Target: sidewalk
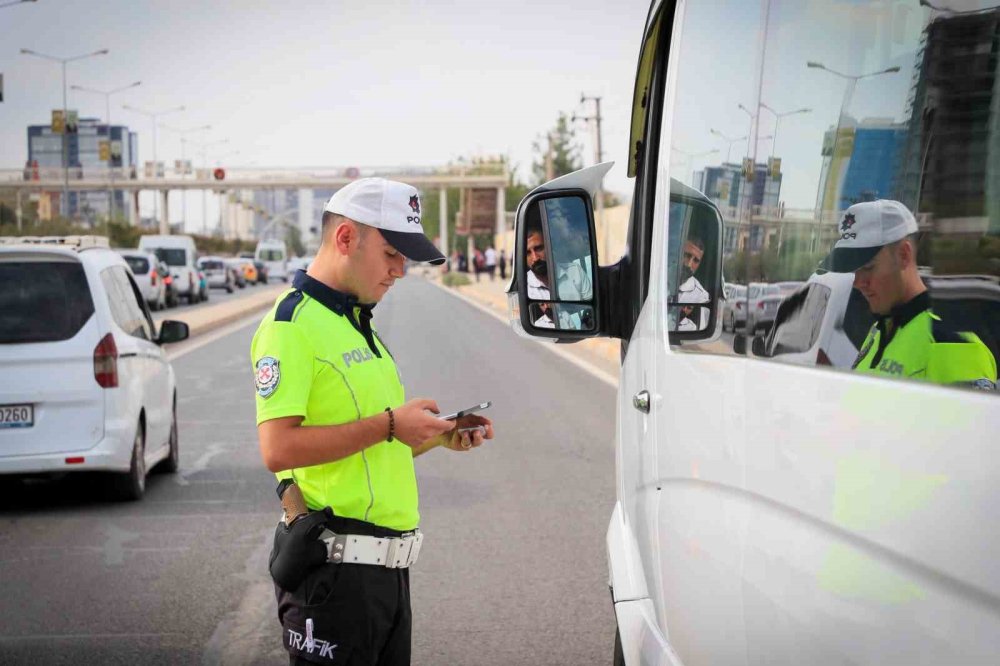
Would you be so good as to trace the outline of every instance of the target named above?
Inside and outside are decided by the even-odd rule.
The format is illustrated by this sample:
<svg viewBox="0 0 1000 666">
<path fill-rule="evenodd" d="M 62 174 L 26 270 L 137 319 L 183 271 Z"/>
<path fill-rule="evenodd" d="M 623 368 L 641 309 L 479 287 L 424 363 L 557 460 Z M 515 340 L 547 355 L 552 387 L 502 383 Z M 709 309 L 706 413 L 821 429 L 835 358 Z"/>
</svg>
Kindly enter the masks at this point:
<svg viewBox="0 0 1000 666">
<path fill-rule="evenodd" d="M 446 288 L 441 281 L 441 275 L 436 268 L 418 268 L 415 275 L 422 275 L 429 281 L 444 289 L 450 289 L 486 307 L 506 321 L 508 314 L 507 298 L 505 292 L 510 277 L 502 280 L 498 277 L 491 281 L 487 275 L 483 275 L 477 283 L 474 273 L 467 274 L 471 282 L 468 286 Z M 620 371 L 620 340 L 599 337 L 585 339 L 573 344 L 558 344 L 559 349 L 590 365 L 595 366 L 605 374 L 617 378 Z"/>
<path fill-rule="evenodd" d="M 214 305 L 205 305 L 200 307 L 177 311 L 166 310 L 154 314 L 153 318 L 157 325 L 162 321 L 168 319 L 188 323 L 190 338 L 200 335 L 267 308 L 272 305 L 280 293 L 288 288 L 288 284 L 280 283 L 272 285 L 248 287 L 249 292 L 246 296 Z"/>
</svg>

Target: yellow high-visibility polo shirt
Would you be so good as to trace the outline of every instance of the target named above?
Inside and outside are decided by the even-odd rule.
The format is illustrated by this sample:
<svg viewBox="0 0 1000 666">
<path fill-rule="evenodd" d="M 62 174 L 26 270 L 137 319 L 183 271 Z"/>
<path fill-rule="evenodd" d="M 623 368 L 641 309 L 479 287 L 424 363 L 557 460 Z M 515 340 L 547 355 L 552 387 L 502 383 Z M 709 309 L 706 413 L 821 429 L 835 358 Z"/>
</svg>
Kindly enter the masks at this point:
<svg viewBox="0 0 1000 666">
<path fill-rule="evenodd" d="M 987 390 L 995 390 L 997 378 L 996 362 L 990 349 L 973 333 L 952 331 L 932 310 L 930 294 L 925 291 L 907 303 L 895 308 L 889 316 L 880 318 L 872 327 L 854 364 L 854 371 L 867 374 L 919 379 L 935 383 L 966 385 Z M 891 333 L 888 326 L 890 321 L 893 325 Z"/>
<path fill-rule="evenodd" d="M 293 288 L 282 294 L 256 331 L 251 346 L 251 359 L 254 365 L 257 423 L 289 416 L 303 416 L 302 426 L 339 425 L 380 414 L 388 407 L 395 408 L 405 403 L 405 394 L 394 360 L 371 326 L 371 306 L 360 305 L 355 297 L 337 291 L 299 270 L 293 280 Z M 396 530 L 409 531 L 419 524 L 418 496 L 411 448 L 400 441 L 382 441 L 341 460 L 279 473 L 278 478 L 294 477 L 309 507 L 317 510 L 329 505 L 336 515 L 365 521 Z"/>
</svg>

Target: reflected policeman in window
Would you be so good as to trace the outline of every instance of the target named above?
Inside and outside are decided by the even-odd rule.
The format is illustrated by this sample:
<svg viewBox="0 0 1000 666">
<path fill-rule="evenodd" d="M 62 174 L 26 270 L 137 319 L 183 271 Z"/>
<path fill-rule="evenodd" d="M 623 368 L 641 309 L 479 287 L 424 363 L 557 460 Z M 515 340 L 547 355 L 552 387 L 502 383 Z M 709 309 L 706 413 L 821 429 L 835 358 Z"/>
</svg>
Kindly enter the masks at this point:
<svg viewBox="0 0 1000 666">
<path fill-rule="evenodd" d="M 835 272 L 854 273 L 853 286 L 864 296 L 877 320 L 870 331 L 853 366 L 859 373 L 918 379 L 947 384 L 962 384 L 989 390 L 995 389 L 997 378 L 996 361 L 987 346 L 973 333 L 956 331 L 947 322 L 932 312 L 930 295 L 918 272 L 917 261 L 917 223 L 911 212 L 898 201 L 879 200 L 855 204 L 846 210 L 839 227 L 840 237 L 827 260 L 828 267 Z"/>
</svg>

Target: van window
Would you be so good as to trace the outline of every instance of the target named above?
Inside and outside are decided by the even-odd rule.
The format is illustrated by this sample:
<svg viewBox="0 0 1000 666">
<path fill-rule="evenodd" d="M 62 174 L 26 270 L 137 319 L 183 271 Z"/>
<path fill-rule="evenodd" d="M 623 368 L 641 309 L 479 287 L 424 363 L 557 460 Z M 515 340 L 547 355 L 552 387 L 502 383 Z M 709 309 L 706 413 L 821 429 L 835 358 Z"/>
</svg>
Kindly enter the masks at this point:
<svg viewBox="0 0 1000 666">
<path fill-rule="evenodd" d="M 283 261 L 285 257 L 284 251 L 280 249 L 262 249 L 258 251 L 258 259 L 262 261 L 273 261 L 271 262 Z"/>
<path fill-rule="evenodd" d="M 187 265 L 186 250 L 179 248 L 155 248 L 153 251 L 160 260 L 171 266 L 183 266 Z"/>
<path fill-rule="evenodd" d="M 837 243 L 848 238 L 857 219 L 846 219 L 849 207 L 888 199 L 900 203 L 912 216 L 916 232 L 891 248 L 910 257 L 905 263 L 890 252 L 899 279 L 927 278 L 931 308 L 954 333 L 977 335 L 990 353 L 977 355 L 986 376 L 996 377 L 988 358 L 1000 353 L 995 312 L 1000 299 L 1000 183 L 991 147 L 1000 143 L 1000 109 L 996 85 L 1000 72 L 993 54 L 1000 8 L 951 12 L 955 2 L 938 11 L 920 3 L 891 0 L 876 3 L 835 0 L 805 0 L 794 2 L 686 4 L 671 109 L 665 109 L 659 159 L 672 176 L 706 195 L 722 212 L 724 276 L 735 283 L 748 284 L 748 334 L 766 335 L 775 325 L 771 301 L 794 292 L 783 283 L 806 282 L 833 267 L 826 260 Z M 832 313 L 805 300 L 779 309 L 785 318 L 774 349 L 800 349 L 817 334 L 838 350 L 861 347 L 876 315 L 890 315 L 902 290 L 878 286 L 854 289 L 849 280 L 831 280 L 827 306 L 840 310 Z M 721 352 L 739 333 L 725 332 L 717 345 L 681 346 L 680 351 Z M 822 366 L 822 372 L 854 372 L 847 366 Z M 883 379 L 903 381 L 903 373 L 884 372 Z M 920 377 L 920 368 L 907 368 L 907 375 Z M 758 307 L 762 291 L 769 299 Z"/>
<path fill-rule="evenodd" d="M 149 262 L 146 258 L 135 256 L 125 256 L 124 259 L 134 274 L 139 275 L 144 275 L 148 273 L 150 269 Z"/>
<path fill-rule="evenodd" d="M 0 265 L 0 344 L 13 344 L 39 342 L 50 342 L 71 339 L 94 314 L 94 306 L 83 266 L 77 262 L 55 261 L 2 261 Z"/>
</svg>

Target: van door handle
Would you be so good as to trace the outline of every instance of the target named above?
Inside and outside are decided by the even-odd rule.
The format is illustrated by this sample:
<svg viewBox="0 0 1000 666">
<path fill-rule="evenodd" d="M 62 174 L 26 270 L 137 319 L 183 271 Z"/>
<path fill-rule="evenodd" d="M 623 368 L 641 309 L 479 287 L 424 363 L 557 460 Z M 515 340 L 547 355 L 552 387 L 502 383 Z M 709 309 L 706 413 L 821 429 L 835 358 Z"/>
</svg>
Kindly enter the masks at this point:
<svg viewBox="0 0 1000 666">
<path fill-rule="evenodd" d="M 646 390 L 642 390 L 635 394 L 632 399 L 632 403 L 634 408 L 644 413 L 648 414 L 650 409 L 650 393 Z"/>
</svg>

